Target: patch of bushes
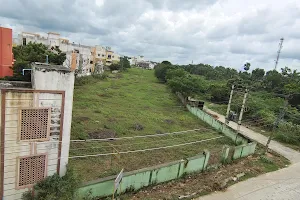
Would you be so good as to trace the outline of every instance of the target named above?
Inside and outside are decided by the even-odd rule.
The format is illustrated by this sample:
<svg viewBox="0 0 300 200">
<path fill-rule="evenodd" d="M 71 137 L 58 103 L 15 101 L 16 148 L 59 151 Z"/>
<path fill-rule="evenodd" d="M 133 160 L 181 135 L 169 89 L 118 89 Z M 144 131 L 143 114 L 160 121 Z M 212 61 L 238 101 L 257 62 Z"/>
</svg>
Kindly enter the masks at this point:
<svg viewBox="0 0 300 200">
<path fill-rule="evenodd" d="M 69 200 L 76 199 L 76 193 L 80 183 L 79 179 L 76 175 L 72 169 L 68 168 L 66 174 L 62 177 L 61 177 L 57 174 L 52 175 L 47 177 L 43 180 L 34 185 L 34 193 L 31 191 L 25 192 L 22 197 L 22 200 Z"/>
<path fill-rule="evenodd" d="M 288 122 L 284 122 L 279 124 L 278 129 L 275 134 L 275 139 L 282 142 L 296 145 L 300 145 L 300 125 L 293 124 Z"/>
<path fill-rule="evenodd" d="M 93 83 L 100 81 L 98 80 L 103 80 L 107 78 L 108 76 L 108 74 L 107 73 L 104 73 L 100 74 L 93 74 L 89 76 L 85 76 L 77 77 L 76 76 L 74 85 L 76 86 L 80 86 Z"/>
</svg>

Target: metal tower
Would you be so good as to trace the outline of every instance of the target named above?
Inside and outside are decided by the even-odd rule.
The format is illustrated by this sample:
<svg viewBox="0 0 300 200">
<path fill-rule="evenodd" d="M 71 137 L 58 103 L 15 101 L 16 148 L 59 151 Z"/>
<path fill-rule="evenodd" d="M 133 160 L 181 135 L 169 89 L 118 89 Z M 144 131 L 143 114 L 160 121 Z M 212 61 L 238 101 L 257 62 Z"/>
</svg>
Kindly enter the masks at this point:
<svg viewBox="0 0 300 200">
<path fill-rule="evenodd" d="M 279 48 L 277 52 L 277 57 L 275 61 L 275 69 L 276 71 L 277 67 L 280 55 L 282 47 L 283 47 L 283 44 L 284 38 L 282 38 L 280 39 Z"/>
</svg>

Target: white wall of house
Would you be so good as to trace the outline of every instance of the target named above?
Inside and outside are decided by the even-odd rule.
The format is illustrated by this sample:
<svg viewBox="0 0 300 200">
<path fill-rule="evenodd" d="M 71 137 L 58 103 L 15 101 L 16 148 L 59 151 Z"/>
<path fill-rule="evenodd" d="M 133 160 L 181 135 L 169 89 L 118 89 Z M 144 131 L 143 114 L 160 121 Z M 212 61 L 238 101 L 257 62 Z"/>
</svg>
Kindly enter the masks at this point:
<svg viewBox="0 0 300 200">
<path fill-rule="evenodd" d="M 12 91 L 6 92 L 5 97 L 6 110 L 5 115 L 5 139 L 4 162 L 4 170 L 3 174 L 4 178 L 3 191 L 3 199 L 8 200 L 14 200 L 21 199 L 22 194 L 30 188 L 18 188 L 19 166 L 18 158 L 25 156 L 32 156 L 44 154 L 48 157 L 46 161 L 46 176 L 50 176 L 57 172 L 59 141 L 58 143 L 60 125 L 56 123 L 60 121 L 62 100 L 62 94 L 41 93 L 25 92 L 20 91 L 16 92 Z M 40 142 L 35 141 L 31 142 L 19 140 L 19 128 L 20 124 L 19 109 L 26 108 L 47 108 L 51 106 L 51 122 L 50 126 L 52 130 L 50 132 L 50 137 L 48 141 Z"/>
<path fill-rule="evenodd" d="M 65 91 L 65 103 L 64 107 L 63 132 L 62 144 L 63 144 L 61 152 L 61 159 L 60 174 L 63 175 L 66 171 L 66 166 L 68 162 L 69 152 L 70 139 L 71 129 L 72 111 L 73 101 L 74 79 L 75 78 L 74 73 L 67 69 L 60 68 L 54 67 L 52 68 L 48 66 L 41 66 L 33 65 L 32 78 L 32 85 L 33 89 L 40 90 L 60 90 Z"/>
</svg>

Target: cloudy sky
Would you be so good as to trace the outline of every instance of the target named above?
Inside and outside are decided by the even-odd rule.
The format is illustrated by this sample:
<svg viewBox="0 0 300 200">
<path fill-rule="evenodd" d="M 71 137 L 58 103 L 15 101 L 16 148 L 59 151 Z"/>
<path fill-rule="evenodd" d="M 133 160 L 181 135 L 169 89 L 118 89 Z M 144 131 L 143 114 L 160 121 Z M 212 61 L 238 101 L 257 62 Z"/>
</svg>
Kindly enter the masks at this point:
<svg viewBox="0 0 300 200">
<path fill-rule="evenodd" d="M 300 70 L 300 1 L 294 0 L 204 0 L 46 0 L 0 0 L 0 25 L 12 28 L 15 36 L 21 31 L 34 32 L 59 32 L 63 36 L 69 38 L 72 42 L 90 45 L 96 45 L 111 46 L 114 50 L 123 55 L 144 55 L 147 59 L 155 61 L 168 60 L 175 64 L 205 63 L 207 64 L 229 66 L 239 69 L 248 60 L 253 68 L 259 67 L 268 70 L 274 68 L 274 61 L 278 48 L 279 38 L 284 37 L 284 42 L 281 57 L 278 68 L 286 66 Z"/>
</svg>

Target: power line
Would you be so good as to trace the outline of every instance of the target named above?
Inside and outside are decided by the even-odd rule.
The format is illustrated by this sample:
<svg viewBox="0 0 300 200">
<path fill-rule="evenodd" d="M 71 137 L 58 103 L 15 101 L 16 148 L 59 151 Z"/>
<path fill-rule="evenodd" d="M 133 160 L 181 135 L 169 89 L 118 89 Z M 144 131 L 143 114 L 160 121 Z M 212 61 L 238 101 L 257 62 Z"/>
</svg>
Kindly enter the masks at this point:
<svg viewBox="0 0 300 200">
<path fill-rule="evenodd" d="M 92 149 L 109 148 L 116 147 L 131 146 L 145 144 L 151 144 L 160 142 L 164 142 L 177 140 L 188 139 L 192 138 L 201 137 L 201 135 L 197 135 L 195 136 L 180 138 L 172 138 L 156 141 L 142 142 L 126 144 L 122 144 L 109 146 L 105 145 L 107 146 L 92 147 L 82 148 L 78 148 L 70 149 L 70 151 L 75 150 L 79 150 Z M 213 133 L 215 132 L 210 132 Z"/>
<path fill-rule="evenodd" d="M 217 139 L 225 137 L 226 136 L 220 136 L 218 137 L 213 138 L 202 140 L 201 140 L 193 142 L 185 143 L 174 145 L 167 146 L 161 147 L 152 148 L 146 149 L 135 150 L 123 152 L 114 153 L 102 154 L 87 155 L 79 156 L 72 156 L 68 158 L 70 159 L 80 158 L 93 157 L 104 156 L 113 155 L 124 154 L 133 153 L 149 151 L 164 149 L 176 147 L 188 145 L 199 143 L 200 143 Z"/>
<path fill-rule="evenodd" d="M 116 152 L 101 154 L 83 155 L 78 156 L 60 157 L 55 158 L 51 159 L 48 159 L 48 161 L 51 160 L 56 160 L 64 158 L 74 159 L 79 158 L 94 157 L 107 156 L 112 155 L 125 154 L 141 152 L 152 151 L 156 150 L 172 148 L 177 147 L 189 145 L 215 140 L 226 137 L 224 136 L 220 136 L 216 137 L 207 139 L 194 141 L 192 142 L 184 143 L 173 145 L 166 146 L 160 147 L 151 148 L 134 150 L 120 152 Z M 13 159 L 7 159 L 3 162 L 11 160 L 16 160 L 16 158 L 11 158 Z M 4 163 L 2 162 L 0 162 L 0 163 Z M 15 166 L 14 164 L 13 166 Z"/>
<path fill-rule="evenodd" d="M 39 145 L 51 145 L 47 143 L 64 144 L 68 144 L 72 145 L 71 142 L 77 143 L 84 142 L 101 142 L 101 141 L 105 142 L 109 142 L 118 140 L 133 139 L 142 138 L 155 137 L 171 135 L 184 134 L 191 132 L 204 131 L 215 131 L 211 128 L 199 128 L 197 129 L 193 129 L 184 131 L 170 132 L 168 133 L 156 134 L 140 135 L 128 137 L 112 138 L 95 139 L 77 140 L 70 140 L 70 142 L 64 142 L 56 140 L 51 141 L 35 142 L 31 142 Z M 5 148 L 20 147 L 20 145 L 13 145 L 15 146 L 9 145 L 5 145 Z M 29 143 L 25 143 L 19 142 L 22 144 L 27 145 L 25 146 L 29 145 Z"/>
<path fill-rule="evenodd" d="M 139 138 L 156 137 L 168 135 L 179 134 L 183 134 L 191 132 L 199 131 L 204 130 L 208 130 L 212 131 L 214 129 L 201 128 L 199 129 L 195 129 L 183 131 L 174 132 L 158 134 L 154 134 L 142 135 L 128 137 L 114 138 L 97 139 L 93 139 L 79 140 L 69 140 L 72 142 L 85 142 L 102 141 L 110 141 L 117 140 L 132 139 Z"/>
</svg>

